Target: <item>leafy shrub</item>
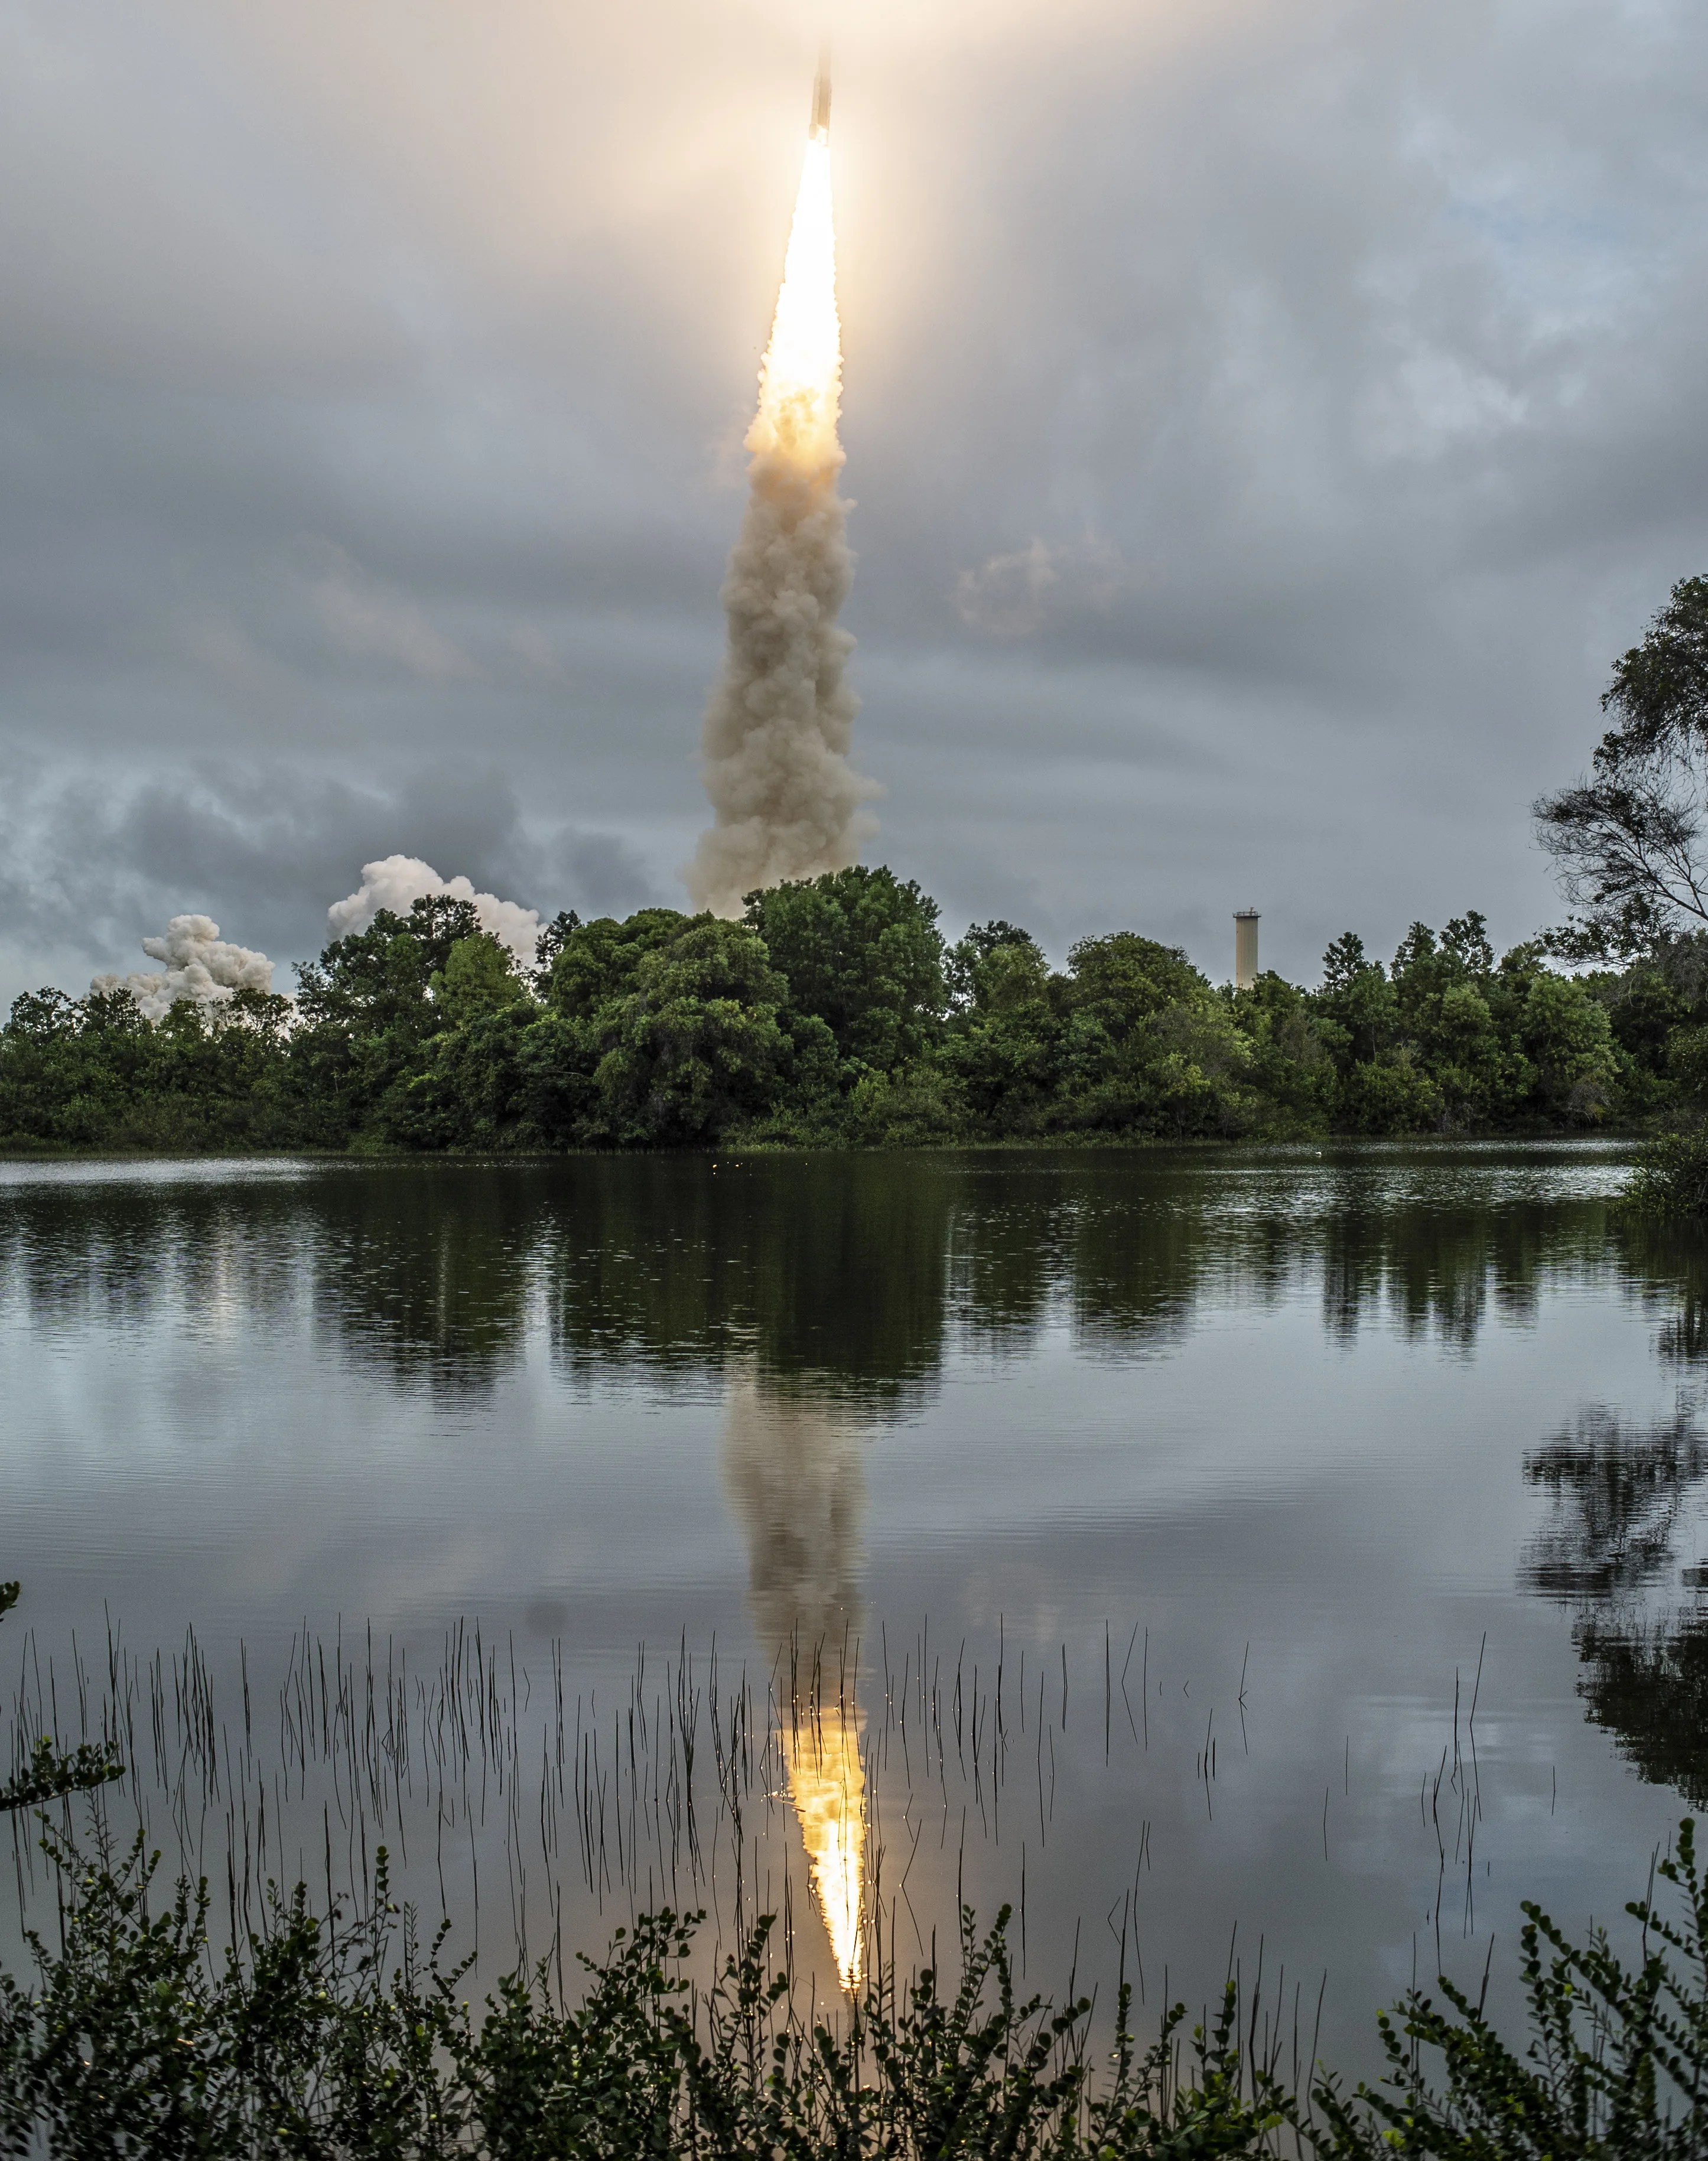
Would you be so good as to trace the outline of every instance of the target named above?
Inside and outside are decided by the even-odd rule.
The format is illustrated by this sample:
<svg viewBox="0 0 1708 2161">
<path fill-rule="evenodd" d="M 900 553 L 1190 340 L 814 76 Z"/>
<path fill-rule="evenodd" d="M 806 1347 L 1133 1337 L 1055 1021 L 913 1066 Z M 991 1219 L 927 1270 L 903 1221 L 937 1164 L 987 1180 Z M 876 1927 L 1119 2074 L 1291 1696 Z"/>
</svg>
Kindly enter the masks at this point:
<svg viewBox="0 0 1708 2161">
<path fill-rule="evenodd" d="M 1639 1213 L 1662 1219 L 1696 1219 L 1708 1216 L 1708 1127 L 1664 1133 L 1643 1147 L 1624 1195 L 1627 1205 Z"/>
<path fill-rule="evenodd" d="M 1575 2161 L 1594 2156 L 1686 2159 L 1708 2151 L 1708 1894 L 1695 1859 L 1693 1822 L 1681 1824 L 1676 1856 L 1659 1861 L 1657 1872 L 1681 1893 L 1682 1916 L 1675 1921 L 1644 1900 L 1626 1908 L 1644 1929 L 1643 1957 L 1633 1969 L 1615 1955 L 1602 1929 L 1575 1945 L 1539 1908 L 1527 1901 L 1520 1951 L 1530 2039 L 1522 2054 L 1497 2033 L 1481 2005 L 1443 1978 L 1445 2011 L 1414 1991 L 1397 2014 L 1377 2021 L 1390 2070 L 1382 2085 L 1344 2100 L 1331 2080 L 1320 2080 L 1315 2093 L 1318 2152 L 1346 2161 L 1393 2154 L 1450 2157 L 1460 2161 Z M 1445 2071 L 1445 2089 L 1429 2084 L 1426 2066 L 1438 2058 Z"/>
<path fill-rule="evenodd" d="M 1529 2033 L 1515 2047 L 1466 1992 L 1442 1980 L 1445 2008 L 1418 1991 L 1378 2022 L 1388 2073 L 1350 2092 L 1319 2069 L 1301 2096 L 1242 2050 L 1237 1992 L 1188 2036 L 1177 2004 L 1148 2049 L 1133 2039 L 1130 1987 L 1118 1989 L 1113 2049 L 1100 2066 L 1090 2050 L 1091 2004 L 1017 1996 L 1004 1911 L 984 1935 L 962 1914 L 959 1981 L 876 1966 L 840 2029 L 804 2019 L 788 1976 L 772 1967 L 768 1919 L 698 1989 L 685 1976 L 700 1916 L 654 1913 L 617 1934 L 571 2006 L 553 1993 L 546 1963 L 502 1978 L 477 2013 L 457 1995 L 467 1965 L 448 1968 L 393 1899 L 383 1851 L 366 1914 L 313 1913 L 305 1890 L 268 1893 L 259 1924 L 221 1952 L 210 1946 L 206 1883 L 154 1898 L 154 1864 L 140 1846 L 88 1857 L 49 1829 L 43 1843 L 60 1877 L 61 1948 L 33 1937 L 34 1987 L 0 1974 L 0 2152 L 102 2161 L 126 2155 L 423 2160 L 476 2154 L 497 2161 L 1187 2161 L 1187 2157 L 1313 2152 L 1323 2161 L 1383 2161 L 1394 2153 L 1449 2161 L 1684 2161 L 1708 2149 L 1708 1903 L 1689 1820 L 1658 1874 L 1680 1895 L 1671 1914 L 1644 1900 L 1627 1908 L 1644 1931 L 1638 1962 L 1627 1965 L 1599 1929 L 1578 1945 L 1531 1904 L 1521 1941 Z"/>
</svg>

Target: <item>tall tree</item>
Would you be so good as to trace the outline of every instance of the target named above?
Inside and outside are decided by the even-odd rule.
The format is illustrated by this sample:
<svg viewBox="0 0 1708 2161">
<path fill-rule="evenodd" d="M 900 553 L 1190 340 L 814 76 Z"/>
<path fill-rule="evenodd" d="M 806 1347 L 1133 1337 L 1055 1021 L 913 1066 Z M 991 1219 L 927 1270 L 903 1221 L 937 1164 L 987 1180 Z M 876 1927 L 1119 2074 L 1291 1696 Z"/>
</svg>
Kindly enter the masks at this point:
<svg viewBox="0 0 1708 2161">
<path fill-rule="evenodd" d="M 1708 576 L 1679 582 L 1639 644 L 1620 659 L 1601 703 L 1616 721 L 1596 749 L 1590 776 L 1534 803 L 1540 844 L 1554 857 L 1562 892 L 1580 914 L 1549 940 L 1554 949 L 1574 958 L 1630 957 L 1651 952 L 1681 931 L 1708 922 L 1708 862 L 1702 834 L 1708 811 Z"/>
<path fill-rule="evenodd" d="M 772 963 L 785 977 L 795 1012 L 821 1019 L 830 1029 L 845 1066 L 891 1073 L 919 1055 L 937 1039 L 945 1000 L 942 939 L 936 929 L 937 905 L 914 881 L 902 882 L 887 867 L 856 867 L 760 891 L 749 897 L 745 920 L 764 940 Z"/>
</svg>

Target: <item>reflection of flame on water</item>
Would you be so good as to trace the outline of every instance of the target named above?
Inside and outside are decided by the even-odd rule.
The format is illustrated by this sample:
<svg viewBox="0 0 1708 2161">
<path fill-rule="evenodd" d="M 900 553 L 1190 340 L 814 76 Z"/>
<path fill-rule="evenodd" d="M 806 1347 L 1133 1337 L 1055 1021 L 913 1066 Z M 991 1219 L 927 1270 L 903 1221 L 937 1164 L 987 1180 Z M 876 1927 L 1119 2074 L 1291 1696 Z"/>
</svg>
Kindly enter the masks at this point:
<svg viewBox="0 0 1708 2161">
<path fill-rule="evenodd" d="M 751 1373 L 732 1379 L 723 1440 L 726 1481 L 748 1537 L 751 1604 L 756 1626 L 773 1658 L 784 1711 L 783 1751 L 789 1789 L 810 1865 L 811 1885 L 844 1988 L 852 1991 L 860 1980 L 866 1803 L 862 1717 L 856 1696 L 856 1583 L 865 1495 L 860 1431 L 822 1405 L 789 1400 L 763 1391 Z"/>
<path fill-rule="evenodd" d="M 861 1752 L 860 1714 L 836 1703 L 814 1706 L 812 1718 L 784 1742 L 789 1789 L 809 1859 L 812 1887 L 829 1937 L 842 1986 L 851 1992 L 858 1987 L 862 1954 L 862 1903 L 865 1831 L 865 1771 Z"/>
</svg>

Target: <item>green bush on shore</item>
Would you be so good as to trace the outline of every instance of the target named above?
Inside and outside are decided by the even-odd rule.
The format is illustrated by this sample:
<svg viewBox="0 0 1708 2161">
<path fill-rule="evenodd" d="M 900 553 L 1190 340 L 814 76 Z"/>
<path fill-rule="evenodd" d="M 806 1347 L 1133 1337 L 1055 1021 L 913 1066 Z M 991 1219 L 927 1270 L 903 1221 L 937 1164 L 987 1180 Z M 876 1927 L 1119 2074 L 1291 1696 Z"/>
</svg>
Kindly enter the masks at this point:
<svg viewBox="0 0 1708 2161">
<path fill-rule="evenodd" d="M 1479 2004 L 1443 1980 L 1444 2008 L 1417 1992 L 1379 2022 L 1388 2072 L 1349 2093 L 1316 2065 L 1299 2091 L 1242 2044 L 1255 2027 L 1230 1988 L 1216 2016 L 1190 2030 L 1176 2004 L 1147 2049 L 1133 2039 L 1130 1987 L 1120 1987 L 1112 2051 L 1093 2060 L 1089 2001 L 1053 2006 L 1017 1995 L 1002 1914 L 982 1937 L 964 1915 L 958 1978 L 877 1968 L 837 2027 L 813 2021 L 770 1958 L 771 1923 L 763 1920 L 709 1988 L 691 1989 L 683 1972 L 700 1916 L 654 1913 L 617 1935 L 573 2004 L 558 2000 L 545 1964 L 503 1978 L 477 2012 L 457 1994 L 467 1966 L 446 1967 L 393 1898 L 383 1851 L 365 1915 L 313 1912 L 305 1889 L 270 1893 L 262 1924 L 221 1952 L 210 1946 L 206 1883 L 153 1899 L 153 1867 L 141 1847 L 88 1857 L 49 1827 L 43 1841 L 60 1879 L 60 1948 L 33 1937 L 34 1983 L 0 1974 L 0 2152 L 102 2161 L 110 2157 L 317 2157 L 618 2161 L 955 2161 L 957 2156 L 1121 2161 L 1296 2151 L 1346 2161 L 1399 2154 L 1476 2161 L 1700 2156 L 1708 2142 L 1708 1903 L 1688 1819 L 1660 1874 L 1679 1895 L 1671 1911 L 1633 1904 L 1645 1948 L 1635 1967 L 1619 1961 L 1600 1931 L 1576 1945 L 1533 1907 L 1522 1940 L 1529 2033 L 1519 2047 L 1502 2038 Z"/>
<path fill-rule="evenodd" d="M 1708 1218 L 1708 1127 L 1663 1133 L 1643 1145 L 1624 1195 L 1627 1205 L 1636 1212 L 1663 1221 L 1688 1221 Z"/>
</svg>

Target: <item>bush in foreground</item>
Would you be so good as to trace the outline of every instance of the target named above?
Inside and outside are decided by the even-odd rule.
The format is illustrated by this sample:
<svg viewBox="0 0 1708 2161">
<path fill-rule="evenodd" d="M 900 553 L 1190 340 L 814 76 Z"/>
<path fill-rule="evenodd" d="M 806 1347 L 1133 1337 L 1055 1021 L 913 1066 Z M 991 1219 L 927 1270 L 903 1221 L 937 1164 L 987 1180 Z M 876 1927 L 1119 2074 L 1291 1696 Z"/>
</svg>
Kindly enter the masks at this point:
<svg viewBox="0 0 1708 2161">
<path fill-rule="evenodd" d="M 90 1861 L 49 1829 L 64 1903 L 61 1948 L 34 1940 L 34 1987 L 0 1976 L 0 2152 L 74 2157 L 685 2157 L 685 2161 L 847 2161 L 1050 2155 L 1080 2161 L 1299 2151 L 1349 2161 L 1391 2155 L 1477 2157 L 1700 2156 L 1708 2147 L 1708 1906 L 1688 1820 L 1661 1873 L 1680 1895 L 1675 1919 L 1638 1903 L 1644 1952 L 1627 1967 L 1599 1931 L 1576 1945 L 1533 1907 L 1523 1940 L 1530 2032 L 1517 2048 L 1496 2033 L 1480 2006 L 1444 1981 L 1445 2009 L 1416 1992 L 1381 2024 L 1390 2071 L 1379 2087 L 1348 2093 L 1319 2072 L 1301 2096 L 1240 2047 L 1243 2023 L 1231 1990 L 1215 2020 L 1186 2035 L 1178 2005 L 1148 2050 L 1136 2045 L 1123 1985 L 1111 2055 L 1092 2063 L 1089 2004 L 1018 1997 L 1002 1916 L 982 1939 L 965 1916 L 958 1982 L 879 1969 L 839 2033 L 803 2018 L 788 1976 L 773 1971 L 765 1921 L 708 1991 L 693 1992 L 683 1974 L 699 1917 L 655 1913 L 618 1936 L 571 2007 L 559 2002 L 544 1966 L 502 1980 L 477 2014 L 456 1993 L 466 1967 L 446 1968 L 391 1899 L 383 1856 L 367 1915 L 315 1914 L 304 1890 L 270 1896 L 263 1923 L 232 1950 L 210 1948 L 207 1888 L 181 1882 L 159 1910 L 151 1910 L 152 1866 L 140 1848 Z"/>
<path fill-rule="evenodd" d="M 1664 1133 L 1643 1145 L 1624 1195 L 1626 1204 L 1638 1213 L 1659 1220 L 1689 1221 L 1708 1217 L 1708 1127 Z"/>
</svg>

